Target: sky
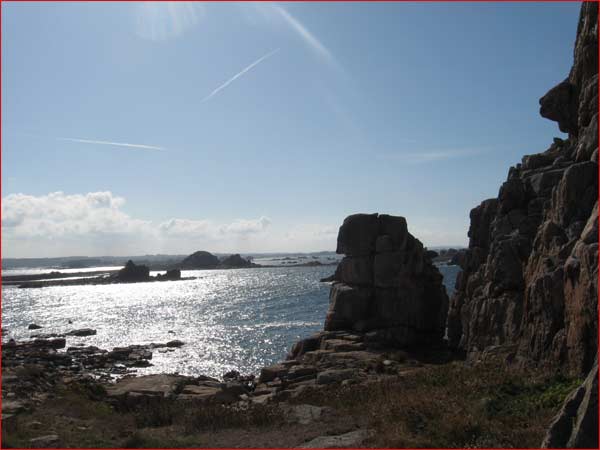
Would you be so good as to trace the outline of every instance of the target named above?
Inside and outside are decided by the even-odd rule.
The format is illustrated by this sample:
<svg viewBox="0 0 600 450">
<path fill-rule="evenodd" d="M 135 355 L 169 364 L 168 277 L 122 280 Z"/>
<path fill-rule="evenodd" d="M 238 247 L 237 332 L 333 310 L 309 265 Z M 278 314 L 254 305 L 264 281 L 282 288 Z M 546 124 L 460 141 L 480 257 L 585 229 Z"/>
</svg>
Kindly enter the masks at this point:
<svg viewBox="0 0 600 450">
<path fill-rule="evenodd" d="M 217 252 L 294 252 L 334 250 L 338 228 L 347 214 L 375 212 L 406 216 L 411 233 L 429 247 L 466 245 L 470 210 L 486 198 L 495 197 L 510 168 L 524 155 L 546 151 L 555 136 L 563 137 L 555 123 L 539 117 L 538 98 L 567 76 L 571 64 L 580 3 L 190 3 L 2 3 L 2 257 L 42 257 L 80 255 L 186 254 L 200 249 Z"/>
</svg>

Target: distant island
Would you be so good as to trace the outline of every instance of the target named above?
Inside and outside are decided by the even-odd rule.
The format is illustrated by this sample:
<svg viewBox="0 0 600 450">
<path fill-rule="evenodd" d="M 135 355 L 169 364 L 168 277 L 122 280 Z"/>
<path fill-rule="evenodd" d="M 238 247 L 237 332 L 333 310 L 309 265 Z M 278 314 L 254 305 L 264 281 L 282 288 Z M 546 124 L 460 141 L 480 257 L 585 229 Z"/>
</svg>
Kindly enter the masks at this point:
<svg viewBox="0 0 600 450">
<path fill-rule="evenodd" d="M 67 286 L 126 283 L 161 281 L 169 281 L 188 280 L 195 279 L 195 277 L 182 278 L 180 269 L 171 269 L 162 274 L 151 276 L 149 267 L 144 265 L 136 265 L 133 261 L 129 260 L 122 269 L 102 274 L 98 276 L 81 278 L 82 275 L 89 275 L 89 273 L 81 272 L 74 274 L 62 274 L 59 272 L 52 272 L 49 274 L 30 275 L 22 277 L 16 276 L 7 276 L 8 280 L 3 280 L 3 284 L 16 284 L 21 288 L 37 288 L 53 286 Z"/>
<path fill-rule="evenodd" d="M 306 257 L 299 257 L 303 262 L 294 263 L 290 257 L 287 266 L 258 264 L 252 262 L 252 257 L 245 258 L 238 254 L 233 254 L 219 258 L 215 255 L 207 251 L 197 251 L 179 261 L 168 264 L 164 263 L 155 265 L 151 269 L 149 265 L 136 263 L 130 258 L 121 270 L 105 270 L 73 272 L 67 272 L 53 271 L 39 274 L 19 275 L 11 275 L 3 276 L 2 283 L 6 285 L 16 285 L 20 288 L 36 288 L 54 286 L 69 286 L 142 282 L 190 280 L 197 277 L 181 277 L 181 270 L 213 270 L 255 268 L 296 267 L 310 267 L 326 265 L 336 265 L 337 261 L 322 263 L 316 260 L 305 261 Z M 150 270 L 165 270 L 165 274 L 150 275 Z"/>
<path fill-rule="evenodd" d="M 98 275 L 108 271 L 99 269 L 117 266 L 123 266 L 129 259 L 138 265 L 147 265 L 151 271 L 157 271 L 173 269 L 239 268 L 254 267 L 252 263 L 258 266 L 296 265 L 305 260 L 321 258 L 323 264 L 337 264 L 337 258 L 328 255 L 335 255 L 335 251 L 323 251 L 304 253 L 266 253 L 244 254 L 232 254 L 214 253 L 206 251 L 197 251 L 189 255 L 182 254 L 166 255 L 168 254 L 116 256 L 79 256 L 36 258 L 2 258 L 2 270 L 13 270 L 31 268 L 48 268 L 48 274 L 55 272 L 62 278 L 68 276 L 60 271 L 62 270 L 99 268 Z M 255 259 L 266 259 L 265 263 L 254 263 Z M 92 272 L 85 272 L 86 276 Z"/>
</svg>

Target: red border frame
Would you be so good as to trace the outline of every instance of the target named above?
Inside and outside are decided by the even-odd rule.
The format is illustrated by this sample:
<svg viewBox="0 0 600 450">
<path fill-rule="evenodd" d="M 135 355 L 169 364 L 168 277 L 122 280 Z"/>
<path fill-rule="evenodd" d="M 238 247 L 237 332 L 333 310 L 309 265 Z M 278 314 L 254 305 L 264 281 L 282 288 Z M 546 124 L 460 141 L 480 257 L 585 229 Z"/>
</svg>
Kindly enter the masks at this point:
<svg viewBox="0 0 600 450">
<path fill-rule="evenodd" d="M 476 3 L 578 3 L 591 2 L 600 3 L 600 0 L 486 0 L 366 0 L 287 0 L 280 3 L 362 3 Z M 82 3 L 82 0 L 0 0 L 0 68 L 2 59 L 2 3 Z M 145 0 L 85 0 L 85 3 L 93 3 L 120 2 L 124 3 L 141 2 Z M 1 106 L 2 94 L 2 76 L 0 71 L 0 157 L 2 150 L 1 140 L 2 132 L 1 122 L 2 118 L 2 110 Z M 232 2 L 227 0 L 203 0 L 205 1 L 194 0 L 194 2 L 201 3 L 207 3 Z M 181 0 L 149 0 L 152 2 L 161 3 L 176 2 Z M 2 327 L 1 322 L 2 314 L 1 309 L 2 295 L 0 291 L 0 331 Z M 0 448 L 2 448 L 2 438 L 1 433 L 2 425 L 0 420 Z M 2 383 L 1 377 L 2 369 L 2 364 L 0 358 L 0 390 Z M 600 95 L 598 98 L 597 110 L 600 114 Z M 597 333 L 598 344 L 597 348 L 600 349 L 600 333 Z M 2 189 L 0 183 L 0 205 L 2 197 Z M 0 333 L 0 352 L 1 354 L 2 338 Z M 598 319 L 600 319 L 600 308 L 597 308 Z M 249 2 L 253 0 L 238 0 L 238 2 Z M 271 2 L 271 0 L 254 0 L 262 2 Z M 0 288 L 2 284 L 2 276 L 0 270 Z M 597 281 L 600 285 L 600 273 L 599 271 Z M 600 227 L 597 234 L 600 242 Z M 2 164 L 0 158 L 0 179 Z M 600 197 L 600 183 L 597 191 Z M 2 257 L 1 245 L 0 247 L 0 261 Z M 600 128 L 597 136 L 600 141 Z M 600 48 L 599 46 L 598 55 L 600 60 Z M 0 400 L 0 409 L 2 402 L 1 397 Z M 598 424 L 600 429 L 600 418 Z M 150 450 L 159 450 L 157 449 L 147 449 Z M 202 448 L 205 450 L 211 448 Z"/>
</svg>

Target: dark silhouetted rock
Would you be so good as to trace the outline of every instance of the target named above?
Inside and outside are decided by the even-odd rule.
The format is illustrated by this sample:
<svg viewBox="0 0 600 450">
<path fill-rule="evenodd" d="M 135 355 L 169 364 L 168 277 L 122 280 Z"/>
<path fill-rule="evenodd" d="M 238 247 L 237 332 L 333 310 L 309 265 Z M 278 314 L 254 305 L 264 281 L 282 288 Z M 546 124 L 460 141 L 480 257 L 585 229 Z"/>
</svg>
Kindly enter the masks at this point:
<svg viewBox="0 0 600 450">
<path fill-rule="evenodd" d="M 22 345 L 30 345 L 34 347 L 42 348 L 46 348 L 59 349 L 66 347 L 66 340 L 63 338 L 57 338 L 55 339 L 36 339 L 31 343 L 27 343 Z"/>
<path fill-rule="evenodd" d="M 240 378 L 240 372 L 236 370 L 232 370 L 227 372 L 223 375 L 223 379 L 226 380 L 238 380 L 236 379 Z"/>
<path fill-rule="evenodd" d="M 566 133 L 570 133 L 577 130 L 577 89 L 569 80 L 565 80 L 553 88 L 540 99 L 540 115 L 551 120 L 558 122 L 560 130 Z"/>
<path fill-rule="evenodd" d="M 96 330 L 88 328 L 83 328 L 85 329 L 80 329 L 71 331 L 66 334 L 68 336 L 78 336 L 80 337 L 85 336 L 96 335 L 97 334 Z"/>
<path fill-rule="evenodd" d="M 379 232 L 379 222 L 377 214 L 354 214 L 346 218 L 339 230 L 337 241 L 336 253 L 352 256 L 362 256 L 372 254 L 375 250 L 375 242 Z"/>
<path fill-rule="evenodd" d="M 221 261 L 219 265 L 224 268 L 242 268 L 253 267 L 254 265 L 252 262 L 243 258 L 238 254 L 234 254 L 227 257 Z"/>
<path fill-rule="evenodd" d="M 335 274 L 333 274 L 331 275 L 320 279 L 320 282 L 331 282 L 335 281 Z"/>
<path fill-rule="evenodd" d="M 144 265 L 137 265 L 133 263 L 130 259 L 123 268 L 117 273 L 117 277 L 119 281 L 126 282 L 130 282 L 149 281 L 150 277 L 149 273 L 150 271 L 148 267 Z"/>
<path fill-rule="evenodd" d="M 330 304 L 325 323 L 325 331 L 354 330 L 360 332 L 369 332 L 371 341 L 386 341 L 392 344 L 408 346 L 441 341 L 444 333 L 448 300 L 442 281 L 442 276 L 432 263 L 421 243 L 408 232 L 406 221 L 403 217 L 372 214 L 356 214 L 345 218 L 338 237 L 338 252 L 347 251 L 351 254 L 343 258 L 334 275 L 335 282 L 330 290 Z M 294 347 L 292 354 L 300 354 L 308 350 Z M 311 347 L 311 341 L 302 342 L 303 347 Z"/>
<path fill-rule="evenodd" d="M 184 259 L 181 263 L 182 268 L 187 269 L 206 269 L 215 268 L 219 263 L 219 259 L 214 255 L 208 252 L 204 251 L 197 251 Z"/>
<path fill-rule="evenodd" d="M 439 253 L 435 251 L 431 250 L 427 250 L 426 253 L 426 257 L 429 259 L 433 259 L 438 257 L 439 255 Z"/>
<path fill-rule="evenodd" d="M 164 281 L 173 281 L 180 280 L 181 278 L 181 270 L 179 269 L 170 269 L 172 270 L 167 270 L 165 274 L 159 274 L 155 277 L 159 280 Z"/>
<path fill-rule="evenodd" d="M 462 249 L 455 252 L 449 262 L 449 264 L 454 265 L 462 266 L 464 258 L 466 254 L 467 249 Z"/>
<path fill-rule="evenodd" d="M 29 330 L 34 330 L 43 328 L 43 327 L 36 324 L 29 324 L 28 327 Z"/>
</svg>

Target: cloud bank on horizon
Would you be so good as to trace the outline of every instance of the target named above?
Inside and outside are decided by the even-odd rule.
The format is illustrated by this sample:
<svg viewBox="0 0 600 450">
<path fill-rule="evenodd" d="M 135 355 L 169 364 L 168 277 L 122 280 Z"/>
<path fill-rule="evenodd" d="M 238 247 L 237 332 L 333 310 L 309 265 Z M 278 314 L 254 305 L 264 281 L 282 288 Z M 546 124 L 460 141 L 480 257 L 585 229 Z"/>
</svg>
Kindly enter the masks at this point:
<svg viewBox="0 0 600 450">
<path fill-rule="evenodd" d="M 68 194 L 56 192 L 38 196 L 23 194 L 10 194 L 2 199 L 2 252 L 4 257 L 28 257 L 63 256 L 81 254 L 92 255 L 163 253 L 190 253 L 200 248 L 220 252 L 257 252 L 266 248 L 272 251 L 282 245 L 284 240 L 289 242 L 289 236 L 278 237 L 276 232 L 271 234 L 272 220 L 266 217 L 238 219 L 223 223 L 205 219 L 172 218 L 159 223 L 132 217 L 122 210 L 126 200 L 107 191 L 82 194 Z M 296 230 L 295 240 L 291 244 L 305 245 L 314 237 L 314 244 L 323 246 L 316 249 L 332 248 L 335 242 L 327 232 L 328 227 L 312 226 L 304 230 Z M 291 251 L 295 247 L 287 247 Z"/>
<path fill-rule="evenodd" d="M 335 250 L 339 224 L 327 224 L 301 223 L 286 227 L 276 227 L 270 217 L 242 218 L 227 222 L 219 222 L 208 219 L 171 218 L 158 223 L 130 216 L 123 209 L 127 200 L 106 191 L 83 194 L 66 194 L 62 192 L 53 192 L 46 195 L 9 194 L 2 199 L 2 253 L 4 257 L 39 257 L 83 255 L 91 256 L 172 253 L 185 254 L 201 249 L 218 252 L 237 252 L 254 253 L 280 251 L 289 252 Z M 418 225 L 416 230 L 409 226 L 410 231 L 430 245 L 443 245 L 449 243 L 438 239 L 455 239 L 452 235 L 431 231 Z"/>
</svg>

